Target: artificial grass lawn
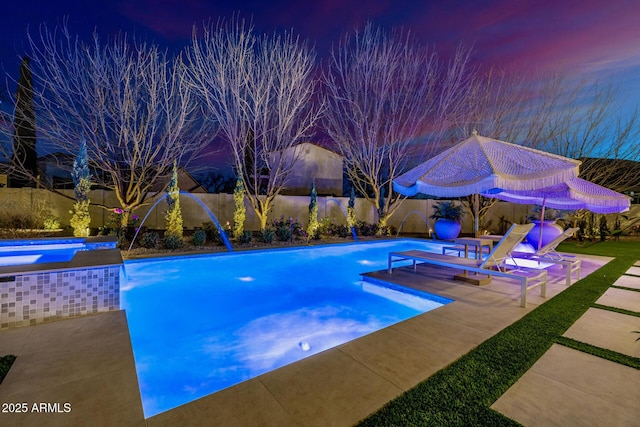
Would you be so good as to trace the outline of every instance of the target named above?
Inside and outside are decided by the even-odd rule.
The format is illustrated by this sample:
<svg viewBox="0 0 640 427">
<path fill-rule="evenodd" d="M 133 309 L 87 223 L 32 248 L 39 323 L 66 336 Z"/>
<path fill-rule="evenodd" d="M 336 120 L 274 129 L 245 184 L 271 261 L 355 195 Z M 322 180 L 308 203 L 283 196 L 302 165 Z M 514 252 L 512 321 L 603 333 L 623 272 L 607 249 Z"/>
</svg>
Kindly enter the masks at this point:
<svg viewBox="0 0 640 427">
<path fill-rule="evenodd" d="M 581 244 L 565 243 L 559 247 L 561 251 L 613 257 L 616 258 L 587 277 L 577 282 L 456 361 L 389 403 L 377 412 L 360 422 L 360 426 L 509 426 L 518 426 L 516 422 L 491 409 L 491 405 L 503 394 L 555 343 L 564 345 L 640 369 L 640 359 L 619 354 L 562 337 L 563 333 L 632 265 L 640 259 L 640 244 L 636 242 L 608 242 Z"/>
<path fill-rule="evenodd" d="M 7 356 L 0 357 L 0 382 L 1 384 L 5 377 L 16 358 L 16 356 L 12 355 L 5 355 Z"/>
</svg>

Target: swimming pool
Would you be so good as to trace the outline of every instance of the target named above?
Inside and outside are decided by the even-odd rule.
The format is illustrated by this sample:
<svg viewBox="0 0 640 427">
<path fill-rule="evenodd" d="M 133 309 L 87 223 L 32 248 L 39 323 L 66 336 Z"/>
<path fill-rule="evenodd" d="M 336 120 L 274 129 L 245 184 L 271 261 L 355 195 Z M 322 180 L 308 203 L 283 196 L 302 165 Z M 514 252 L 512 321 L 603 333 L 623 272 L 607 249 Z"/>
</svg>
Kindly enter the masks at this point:
<svg viewBox="0 0 640 427">
<path fill-rule="evenodd" d="M 165 259 L 161 260 L 125 262 L 128 283 L 121 284 L 121 304 L 127 315 L 145 415 L 149 417 L 330 348 L 446 304 L 451 300 L 404 288 L 390 288 L 362 282 L 359 273 L 387 268 L 387 252 L 412 249 L 440 251 L 441 246 L 430 242 L 408 239 L 378 242 Z"/>
</svg>

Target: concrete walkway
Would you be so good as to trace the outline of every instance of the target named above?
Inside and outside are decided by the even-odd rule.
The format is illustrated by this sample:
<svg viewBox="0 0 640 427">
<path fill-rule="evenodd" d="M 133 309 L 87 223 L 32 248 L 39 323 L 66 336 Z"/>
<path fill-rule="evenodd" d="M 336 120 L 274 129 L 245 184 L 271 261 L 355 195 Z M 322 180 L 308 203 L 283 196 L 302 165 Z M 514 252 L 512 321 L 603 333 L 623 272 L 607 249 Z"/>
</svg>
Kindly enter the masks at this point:
<svg viewBox="0 0 640 427">
<path fill-rule="evenodd" d="M 126 317 L 123 310 L 34 326 L 24 327 L 0 332 L 0 355 L 13 354 L 17 357 L 8 374 L 0 386 L 0 401 L 2 405 L 14 404 L 13 408 L 4 405 L 0 410 L 0 426 L 141 426 L 145 425 Z"/>
<path fill-rule="evenodd" d="M 540 297 L 537 290 L 530 293 L 528 309 L 519 307 L 519 287 L 512 282 L 496 279 L 489 285 L 480 287 L 451 281 L 451 271 L 420 266 L 416 274 L 404 268 L 393 272 L 395 282 L 454 299 L 453 303 L 258 377 L 145 420 L 143 415 L 125 313 L 117 312 L 0 332 L 0 354 L 17 354 L 18 358 L 0 388 L 0 401 L 7 403 L 26 402 L 29 408 L 26 414 L 0 413 L 0 425 L 86 425 L 133 426 L 216 425 L 235 426 L 349 426 L 380 408 L 387 402 L 451 363 L 485 340 L 519 319 L 537 306 L 565 289 L 564 274 L 558 265 L 550 268 L 550 280 L 546 298 Z M 601 257 L 583 257 L 583 276 L 588 275 L 610 259 Z M 59 403 L 63 413 L 33 413 L 32 404 L 41 403 Z M 573 333 L 579 335 L 590 329 L 590 324 L 577 322 Z M 635 413 L 619 400 L 614 412 Z M 554 358 L 548 364 L 542 359 L 542 366 L 554 366 Z M 64 403 L 68 403 L 72 411 L 64 413 Z M 633 378 L 626 374 L 620 385 Z M 632 380 L 630 386 L 640 390 Z"/>
<path fill-rule="evenodd" d="M 559 345 L 553 345 L 524 376 L 491 406 L 496 410 L 526 426 L 640 426 L 640 370 Z M 640 318 L 633 316 L 591 307 L 563 336 L 633 357 L 640 357 L 640 342 L 635 341 L 640 335 L 631 332 L 640 330 Z M 605 306 L 620 308 L 638 313 L 640 309 L 640 261 L 616 281 L 613 286 L 622 286 L 636 290 L 609 288 L 596 303 Z"/>
</svg>

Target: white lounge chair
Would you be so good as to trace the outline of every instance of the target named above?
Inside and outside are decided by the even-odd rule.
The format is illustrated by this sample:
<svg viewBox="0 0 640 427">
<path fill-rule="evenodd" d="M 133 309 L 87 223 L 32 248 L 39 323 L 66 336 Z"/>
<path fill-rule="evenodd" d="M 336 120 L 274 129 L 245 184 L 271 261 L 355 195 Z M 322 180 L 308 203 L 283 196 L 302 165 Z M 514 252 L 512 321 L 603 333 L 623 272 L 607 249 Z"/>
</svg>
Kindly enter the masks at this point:
<svg viewBox="0 0 640 427">
<path fill-rule="evenodd" d="M 521 307 L 527 307 L 527 292 L 537 287 L 541 287 L 541 296 L 546 297 L 547 272 L 543 269 L 537 270 L 519 268 L 506 264 L 506 260 L 511 258 L 511 252 L 526 236 L 529 231 L 533 228 L 534 224 L 513 225 L 487 256 L 484 260 L 476 260 L 432 253 L 418 250 L 413 250 L 401 252 L 390 252 L 388 258 L 388 270 L 391 275 L 393 262 L 412 260 L 415 272 L 417 263 L 421 263 L 462 270 L 466 273 L 461 277 L 464 281 L 469 272 L 486 275 L 489 282 L 492 276 L 497 276 L 518 281 L 521 287 Z"/>
<path fill-rule="evenodd" d="M 549 263 L 562 265 L 566 271 L 566 285 L 570 286 L 573 273 L 576 273 L 576 281 L 580 279 L 581 261 L 580 259 L 571 255 L 557 252 L 556 249 L 559 244 L 573 235 L 580 229 L 576 227 L 568 229 L 551 241 L 533 253 L 513 251 L 512 255 L 516 260 L 513 262 L 517 262 L 517 258 L 538 261 L 538 263 Z"/>
</svg>

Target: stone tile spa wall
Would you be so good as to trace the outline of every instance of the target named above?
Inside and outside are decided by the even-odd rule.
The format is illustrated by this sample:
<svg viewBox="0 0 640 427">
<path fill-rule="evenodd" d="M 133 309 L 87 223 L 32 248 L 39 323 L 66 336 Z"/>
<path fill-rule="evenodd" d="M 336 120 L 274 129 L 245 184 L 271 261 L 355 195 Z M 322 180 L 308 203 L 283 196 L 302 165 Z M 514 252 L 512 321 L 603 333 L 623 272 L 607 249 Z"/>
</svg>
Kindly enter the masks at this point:
<svg viewBox="0 0 640 427">
<path fill-rule="evenodd" d="M 43 323 L 57 320 L 119 309 L 120 273 L 122 265 L 111 265 L 83 268 L 66 269 L 55 271 L 19 273 L 15 275 L 0 277 L 0 330 Z"/>
</svg>

